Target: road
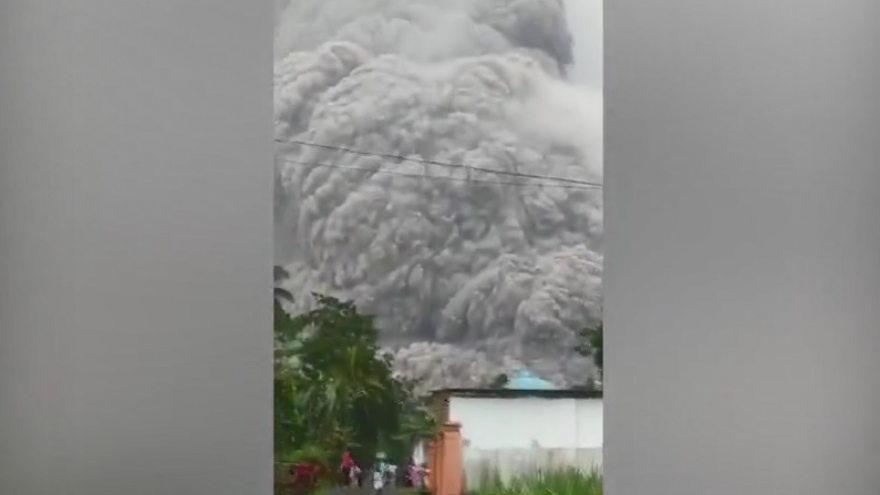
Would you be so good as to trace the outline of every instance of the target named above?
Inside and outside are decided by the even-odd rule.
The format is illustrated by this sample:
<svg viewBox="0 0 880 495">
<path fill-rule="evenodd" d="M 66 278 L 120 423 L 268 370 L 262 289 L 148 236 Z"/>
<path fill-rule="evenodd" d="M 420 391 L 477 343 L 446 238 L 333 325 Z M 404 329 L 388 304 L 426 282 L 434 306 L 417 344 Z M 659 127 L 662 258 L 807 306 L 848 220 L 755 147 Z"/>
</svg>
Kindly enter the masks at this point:
<svg viewBox="0 0 880 495">
<path fill-rule="evenodd" d="M 322 493 L 322 495 L 374 495 L 374 490 L 365 484 L 364 488 L 346 488 L 338 487 L 330 489 Z M 413 493 L 412 489 L 389 486 L 387 486 L 383 491 L 383 495 L 410 495 Z"/>
</svg>

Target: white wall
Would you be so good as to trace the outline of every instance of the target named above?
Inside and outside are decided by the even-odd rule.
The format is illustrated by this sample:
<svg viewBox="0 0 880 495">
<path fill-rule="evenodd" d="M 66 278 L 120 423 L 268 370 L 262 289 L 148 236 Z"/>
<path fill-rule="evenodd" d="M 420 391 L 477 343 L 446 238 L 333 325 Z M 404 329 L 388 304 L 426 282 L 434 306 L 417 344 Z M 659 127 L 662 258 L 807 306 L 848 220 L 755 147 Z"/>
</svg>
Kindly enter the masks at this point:
<svg viewBox="0 0 880 495">
<path fill-rule="evenodd" d="M 588 469 L 602 464 L 603 424 L 602 399 L 487 398 L 452 397 L 449 404 L 450 421 L 460 422 L 464 446 L 463 453 L 465 476 L 471 486 L 491 471 L 495 471 L 505 479 L 531 470 L 573 467 Z"/>
<path fill-rule="evenodd" d="M 590 448 L 601 447 L 603 440 L 603 411 L 601 399 L 583 399 L 507 398 L 483 398 L 453 397 L 450 401 L 450 420 L 462 423 L 462 433 L 467 445 L 480 449 L 527 448 L 537 445 L 543 448 Z"/>
<path fill-rule="evenodd" d="M 604 441 L 604 407 L 602 399 L 583 399 L 575 401 L 577 422 L 577 444 L 579 448 L 601 448 Z"/>
</svg>

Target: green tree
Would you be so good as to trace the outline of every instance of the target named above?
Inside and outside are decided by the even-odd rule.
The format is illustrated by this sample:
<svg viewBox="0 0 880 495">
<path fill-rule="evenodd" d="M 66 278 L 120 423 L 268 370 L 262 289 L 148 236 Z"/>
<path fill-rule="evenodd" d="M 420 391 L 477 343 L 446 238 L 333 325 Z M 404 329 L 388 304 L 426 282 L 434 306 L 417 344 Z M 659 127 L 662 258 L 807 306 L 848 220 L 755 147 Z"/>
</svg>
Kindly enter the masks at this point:
<svg viewBox="0 0 880 495">
<path fill-rule="evenodd" d="M 316 303 L 313 310 L 297 316 L 290 316 L 276 303 L 275 324 L 276 361 L 275 390 L 276 452 L 300 452 L 304 449 L 336 455 L 345 448 L 351 448 L 357 458 L 369 458 L 379 447 L 393 455 L 408 455 L 414 435 L 431 428 L 428 414 L 421 400 L 414 394 L 414 384 L 394 376 L 390 356 L 381 354 L 378 342 L 378 332 L 372 316 L 361 314 L 353 303 L 314 293 Z"/>
<path fill-rule="evenodd" d="M 494 389 L 501 389 L 505 387 L 509 382 L 509 378 L 507 374 L 502 373 L 496 376 L 489 384 L 489 388 Z"/>
<path fill-rule="evenodd" d="M 600 378 L 603 376 L 604 365 L 603 352 L 603 324 L 599 323 L 596 327 L 582 329 L 579 334 L 579 341 L 575 349 L 576 352 L 583 356 L 591 358 L 598 370 Z"/>
<path fill-rule="evenodd" d="M 431 438 L 439 432 L 439 426 L 435 416 L 432 412 L 425 397 L 420 396 L 416 393 L 417 381 L 401 378 L 396 378 L 394 384 L 395 394 L 398 407 L 396 427 L 391 429 L 391 434 L 384 445 L 390 456 L 397 459 L 403 459 L 412 454 L 412 448 L 419 440 Z"/>
<path fill-rule="evenodd" d="M 274 297 L 276 306 L 283 302 L 291 302 L 293 298 L 292 294 L 287 290 L 279 285 L 284 281 L 289 278 L 289 272 L 283 267 L 275 264 L 273 273 L 274 281 Z"/>
</svg>

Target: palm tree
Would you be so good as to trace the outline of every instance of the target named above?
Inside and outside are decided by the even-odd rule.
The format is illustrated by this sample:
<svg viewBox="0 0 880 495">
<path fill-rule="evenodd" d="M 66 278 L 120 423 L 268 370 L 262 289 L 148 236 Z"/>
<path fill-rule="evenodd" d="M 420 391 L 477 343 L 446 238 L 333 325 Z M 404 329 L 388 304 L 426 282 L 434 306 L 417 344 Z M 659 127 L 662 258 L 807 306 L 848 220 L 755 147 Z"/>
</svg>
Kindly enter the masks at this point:
<svg viewBox="0 0 880 495">
<path fill-rule="evenodd" d="M 277 304 L 284 302 L 293 302 L 293 295 L 288 290 L 283 288 L 280 284 L 289 278 L 290 274 L 285 268 L 279 265 L 274 265 L 274 299 Z"/>
</svg>

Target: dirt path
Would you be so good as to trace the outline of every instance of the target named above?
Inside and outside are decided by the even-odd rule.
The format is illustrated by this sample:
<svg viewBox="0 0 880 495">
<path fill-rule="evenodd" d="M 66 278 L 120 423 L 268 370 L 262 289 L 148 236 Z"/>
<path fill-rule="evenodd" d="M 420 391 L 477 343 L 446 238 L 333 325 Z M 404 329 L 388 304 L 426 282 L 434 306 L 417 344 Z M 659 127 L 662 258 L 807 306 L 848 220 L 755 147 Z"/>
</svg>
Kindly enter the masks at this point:
<svg viewBox="0 0 880 495">
<path fill-rule="evenodd" d="M 329 489 L 323 492 L 322 495 L 374 495 L 374 492 L 371 487 L 365 486 L 362 488 L 344 488 L 338 487 Z M 391 486 L 387 486 L 383 491 L 383 495 L 408 495 L 412 493 L 412 491 L 405 488 L 400 488 Z"/>
</svg>

